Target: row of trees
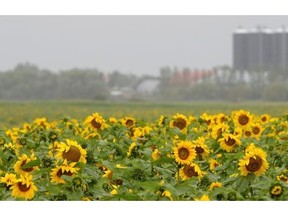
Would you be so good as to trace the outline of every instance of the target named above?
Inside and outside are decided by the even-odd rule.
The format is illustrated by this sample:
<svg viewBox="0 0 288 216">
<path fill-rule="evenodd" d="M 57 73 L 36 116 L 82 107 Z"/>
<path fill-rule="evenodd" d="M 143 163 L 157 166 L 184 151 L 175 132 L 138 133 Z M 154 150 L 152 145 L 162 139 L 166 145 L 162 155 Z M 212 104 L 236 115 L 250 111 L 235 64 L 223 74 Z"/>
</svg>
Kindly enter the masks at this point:
<svg viewBox="0 0 288 216">
<path fill-rule="evenodd" d="M 36 66 L 29 63 L 17 65 L 13 70 L 2 72 L 0 72 L 0 99 L 17 100 L 42 99 L 77 99 L 81 98 L 86 99 L 106 99 L 109 97 L 110 89 L 116 86 L 126 86 L 137 82 L 137 76 L 121 74 L 120 72 L 116 71 L 109 75 L 109 79 L 101 72 L 96 69 L 73 69 L 56 73 L 54 73 L 48 70 L 41 70 Z"/>
<path fill-rule="evenodd" d="M 231 101 L 248 100 L 255 100 L 284 101 L 288 101 L 288 72 L 265 72 L 257 71 L 246 73 L 235 71 L 227 66 L 217 67 L 212 75 L 198 80 L 191 83 L 186 80 L 177 83 L 170 81 L 177 70 L 173 70 L 169 67 L 165 67 L 160 70 L 160 77 L 152 77 L 159 80 L 159 86 L 153 94 L 143 97 L 136 91 L 138 86 L 141 81 L 149 79 L 148 75 L 140 77 L 131 74 L 127 75 L 117 71 L 107 74 L 95 69 L 72 69 L 55 73 L 48 70 L 41 70 L 35 65 L 26 63 L 17 65 L 13 70 L 0 72 L 0 99 L 13 100 L 54 99 L 96 99 L 105 100 L 110 98 L 110 92 L 116 89 L 120 90 L 124 88 L 129 88 L 135 94 L 128 99 L 136 99 L 173 101 L 178 100 L 182 101 L 201 100 L 227 100 Z M 189 72 L 189 67 L 182 72 Z"/>
<path fill-rule="evenodd" d="M 288 101 L 288 72 L 278 71 L 266 72 L 258 71 L 248 72 L 236 71 L 228 66 L 222 66 L 213 69 L 217 71 L 212 76 L 201 79 L 194 83 L 190 83 L 182 82 L 184 83 L 171 84 L 171 78 L 176 70 L 173 70 L 169 67 L 165 67 L 160 70 L 160 83 L 158 97 L 164 100 L 187 100 L 226 100 L 230 101 L 253 100 L 282 101 Z"/>
</svg>

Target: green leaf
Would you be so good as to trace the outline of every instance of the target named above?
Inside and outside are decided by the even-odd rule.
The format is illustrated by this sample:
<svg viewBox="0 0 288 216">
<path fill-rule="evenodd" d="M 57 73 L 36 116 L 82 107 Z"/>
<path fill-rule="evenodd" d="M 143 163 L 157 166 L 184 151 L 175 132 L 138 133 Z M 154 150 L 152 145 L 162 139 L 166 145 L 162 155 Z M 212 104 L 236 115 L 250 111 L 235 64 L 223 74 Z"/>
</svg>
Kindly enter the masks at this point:
<svg viewBox="0 0 288 216">
<path fill-rule="evenodd" d="M 29 162 L 22 166 L 22 169 L 25 169 L 32 168 L 32 167 L 40 165 L 40 160 L 38 159 L 36 160 L 34 160 Z"/>
<path fill-rule="evenodd" d="M 168 163 L 170 164 L 174 162 L 176 160 L 174 158 L 162 157 L 157 160 L 152 162 L 153 165 L 158 165 Z"/>
</svg>

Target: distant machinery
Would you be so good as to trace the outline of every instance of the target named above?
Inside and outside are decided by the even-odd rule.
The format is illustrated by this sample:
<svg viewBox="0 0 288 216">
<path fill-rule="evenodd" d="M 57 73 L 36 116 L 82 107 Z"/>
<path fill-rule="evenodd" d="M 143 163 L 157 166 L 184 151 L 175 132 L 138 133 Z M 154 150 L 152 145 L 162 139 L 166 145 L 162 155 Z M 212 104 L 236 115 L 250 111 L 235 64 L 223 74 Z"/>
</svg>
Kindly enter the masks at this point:
<svg viewBox="0 0 288 216">
<path fill-rule="evenodd" d="M 288 29 L 284 28 L 273 30 L 266 28 L 257 27 L 259 28 L 249 30 L 242 28 L 238 28 L 233 34 L 233 69 L 240 71 L 265 71 L 284 70 L 288 70 Z"/>
</svg>

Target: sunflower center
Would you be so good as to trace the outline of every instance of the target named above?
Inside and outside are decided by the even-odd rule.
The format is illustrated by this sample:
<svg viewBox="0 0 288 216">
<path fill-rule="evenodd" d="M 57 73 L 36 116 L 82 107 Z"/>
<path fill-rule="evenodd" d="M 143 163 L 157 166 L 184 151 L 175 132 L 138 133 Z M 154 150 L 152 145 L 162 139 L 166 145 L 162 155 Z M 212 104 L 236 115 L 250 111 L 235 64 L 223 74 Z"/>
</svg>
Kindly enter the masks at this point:
<svg viewBox="0 0 288 216">
<path fill-rule="evenodd" d="M 185 175 L 189 177 L 189 178 L 194 176 L 197 177 L 198 176 L 198 172 L 196 172 L 194 166 L 185 165 L 184 167 L 184 171 Z"/>
<path fill-rule="evenodd" d="M 73 173 L 70 171 L 66 171 L 62 172 L 62 171 L 60 168 L 56 174 L 59 178 L 63 175 L 72 176 Z"/>
<path fill-rule="evenodd" d="M 198 145 L 195 149 L 197 154 L 201 154 L 205 151 L 204 150 L 202 147 L 198 147 Z"/>
<path fill-rule="evenodd" d="M 265 116 L 261 118 L 262 123 L 263 122 L 266 122 L 267 121 L 267 117 Z"/>
<path fill-rule="evenodd" d="M 24 186 L 21 182 L 17 182 L 19 183 L 17 184 L 20 191 L 22 192 L 26 192 L 30 189 L 31 185 L 27 187 L 27 186 L 25 183 Z"/>
<path fill-rule="evenodd" d="M 70 148 L 67 152 L 63 152 L 62 156 L 64 160 L 65 159 L 69 161 L 76 162 L 78 162 L 81 156 L 81 154 L 80 150 L 76 147 L 74 146 L 70 146 Z"/>
<path fill-rule="evenodd" d="M 243 114 L 239 116 L 238 120 L 239 124 L 244 125 L 246 125 L 249 121 L 249 117 L 246 115 Z"/>
<path fill-rule="evenodd" d="M 33 167 L 23 169 L 22 167 L 26 164 L 26 160 L 24 160 L 21 165 L 21 169 L 26 172 L 30 172 L 33 171 Z"/>
<path fill-rule="evenodd" d="M 178 151 L 179 158 L 183 160 L 186 160 L 187 159 L 189 155 L 189 151 L 185 148 L 180 148 Z"/>
<path fill-rule="evenodd" d="M 249 164 L 247 165 L 246 166 L 247 170 L 250 172 L 255 172 L 259 170 L 261 168 L 262 164 L 262 159 L 260 157 L 256 156 L 255 157 L 251 157 L 249 160 Z"/>
<path fill-rule="evenodd" d="M 246 131 L 244 132 L 245 136 L 250 137 L 252 133 L 250 132 L 252 131 Z"/>
<path fill-rule="evenodd" d="M 173 126 L 176 127 L 177 127 L 181 130 L 185 128 L 186 126 L 186 121 L 185 120 L 181 118 L 177 118 L 173 123 Z"/>
<path fill-rule="evenodd" d="M 91 125 L 96 129 L 99 129 L 101 126 L 101 124 L 97 122 L 96 122 L 95 118 L 91 121 Z"/>
<path fill-rule="evenodd" d="M 229 146 L 233 146 L 236 142 L 236 140 L 232 138 L 229 137 L 228 140 L 225 140 L 225 144 Z"/>
<path fill-rule="evenodd" d="M 260 133 L 260 129 L 257 127 L 253 127 L 252 130 L 253 134 L 257 135 L 258 134 Z"/>
<path fill-rule="evenodd" d="M 271 192 L 272 194 L 278 196 L 276 195 L 281 195 L 282 191 L 282 187 L 280 186 L 275 186 L 272 190 Z"/>
<path fill-rule="evenodd" d="M 133 120 L 129 119 L 125 122 L 126 126 L 130 127 L 133 126 L 134 123 Z"/>
</svg>

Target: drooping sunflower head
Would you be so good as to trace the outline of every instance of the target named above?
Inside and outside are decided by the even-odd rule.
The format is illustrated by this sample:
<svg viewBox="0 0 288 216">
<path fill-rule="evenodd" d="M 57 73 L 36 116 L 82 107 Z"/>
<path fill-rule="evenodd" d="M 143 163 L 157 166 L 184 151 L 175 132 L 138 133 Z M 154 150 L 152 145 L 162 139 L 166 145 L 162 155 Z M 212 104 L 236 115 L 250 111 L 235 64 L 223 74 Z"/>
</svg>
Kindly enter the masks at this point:
<svg viewBox="0 0 288 216">
<path fill-rule="evenodd" d="M 173 148 L 174 152 L 174 156 L 177 163 L 182 164 L 190 164 L 195 158 L 197 154 L 195 148 L 194 144 L 190 141 L 181 141 Z"/>
<path fill-rule="evenodd" d="M 103 130 L 108 127 L 108 126 L 104 118 L 96 112 L 89 116 L 84 120 L 84 124 L 88 126 L 90 129 L 97 130 Z"/>
<path fill-rule="evenodd" d="M 196 152 L 198 157 L 201 159 L 203 159 L 207 157 L 210 152 L 209 148 L 205 143 L 206 141 L 204 137 L 202 136 L 200 137 L 199 137 L 194 141 L 195 149 Z"/>
<path fill-rule="evenodd" d="M 253 115 L 251 114 L 247 111 L 243 110 L 239 110 L 239 111 L 234 112 L 232 115 L 233 120 L 235 125 L 241 128 L 244 128 L 248 126 L 252 121 Z"/>
<path fill-rule="evenodd" d="M 26 176 L 21 175 L 20 177 L 10 188 L 12 191 L 12 196 L 16 198 L 23 198 L 27 200 L 33 199 L 35 195 L 35 193 L 38 189 L 37 188 L 34 184 L 32 180 L 32 175 L 24 175 Z"/>
<path fill-rule="evenodd" d="M 170 127 L 173 128 L 177 127 L 178 128 L 182 131 L 184 131 L 185 130 L 189 123 L 187 117 L 185 115 L 177 113 L 177 114 L 173 116 L 172 120 L 170 122 Z"/>
<path fill-rule="evenodd" d="M 157 125 L 161 127 L 166 125 L 168 120 L 168 118 L 166 116 L 160 115 L 160 119 L 159 117 L 157 124 L 159 124 Z"/>
<path fill-rule="evenodd" d="M 223 138 L 219 139 L 220 145 L 220 147 L 224 150 L 228 152 L 230 152 L 235 149 L 235 147 L 240 145 L 241 143 L 240 139 L 239 137 L 229 133 L 223 133 Z"/>
<path fill-rule="evenodd" d="M 190 179 L 191 177 L 195 177 L 199 179 L 201 179 L 205 173 L 206 172 L 201 171 L 200 167 L 196 164 L 194 163 L 192 163 L 188 165 L 186 164 L 179 170 L 179 174 L 181 179 L 184 180 Z"/>
<path fill-rule="evenodd" d="M 52 169 L 50 175 L 52 184 L 53 183 L 65 183 L 65 180 L 62 178 L 60 178 L 64 175 L 65 176 L 73 176 L 81 169 L 77 167 L 75 167 L 76 163 L 77 162 L 70 162 L 69 164 L 67 160 L 64 160 L 63 164 L 59 165 Z"/>
<path fill-rule="evenodd" d="M 65 159 L 70 162 L 79 162 L 86 163 L 86 156 L 87 152 L 75 141 L 67 139 L 66 142 L 60 142 L 60 144 L 58 146 L 57 153 L 55 157 L 59 159 L 61 159 L 65 160 Z"/>
<path fill-rule="evenodd" d="M 14 168 L 15 172 L 21 175 L 25 175 L 30 174 L 34 171 L 38 169 L 38 166 L 28 167 L 30 168 L 25 168 L 24 165 L 25 165 L 29 162 L 34 161 L 37 159 L 34 155 L 35 154 L 31 154 L 31 156 L 29 157 L 25 154 L 24 154 L 18 158 L 18 161 L 14 164 Z"/>
<path fill-rule="evenodd" d="M 267 155 L 266 154 L 261 148 L 253 147 L 255 148 L 251 147 L 250 148 L 247 152 L 247 149 L 245 155 L 242 160 L 241 158 L 238 164 L 239 165 L 239 169 L 241 173 L 242 176 L 247 176 L 249 172 L 250 173 L 254 173 L 257 177 L 258 176 L 264 173 L 268 169 L 269 165 L 267 161 L 266 160 Z"/>
</svg>

